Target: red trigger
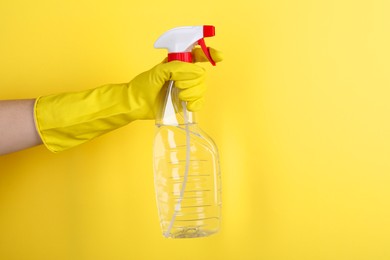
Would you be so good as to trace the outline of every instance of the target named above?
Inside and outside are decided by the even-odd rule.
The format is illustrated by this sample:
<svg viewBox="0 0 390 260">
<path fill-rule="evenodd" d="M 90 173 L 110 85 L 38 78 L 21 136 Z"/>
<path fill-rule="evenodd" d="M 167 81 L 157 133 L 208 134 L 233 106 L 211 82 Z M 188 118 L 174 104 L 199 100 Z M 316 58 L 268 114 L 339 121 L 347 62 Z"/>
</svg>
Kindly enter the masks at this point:
<svg viewBox="0 0 390 260">
<path fill-rule="evenodd" d="M 215 66 L 216 64 L 215 62 L 212 58 L 210 54 L 209 50 L 206 45 L 203 37 L 202 39 L 198 40 L 198 43 L 201 47 L 204 53 L 212 65 Z"/>
</svg>

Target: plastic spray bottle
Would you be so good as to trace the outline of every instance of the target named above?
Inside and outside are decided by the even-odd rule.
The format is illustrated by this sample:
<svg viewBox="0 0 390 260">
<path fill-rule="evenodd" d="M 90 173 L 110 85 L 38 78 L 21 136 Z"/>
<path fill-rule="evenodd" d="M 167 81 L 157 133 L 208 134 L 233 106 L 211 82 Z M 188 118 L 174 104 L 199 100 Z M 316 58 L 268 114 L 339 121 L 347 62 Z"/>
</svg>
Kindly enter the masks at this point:
<svg viewBox="0 0 390 260">
<path fill-rule="evenodd" d="M 217 232 L 220 228 L 221 210 L 221 186 L 219 161 L 217 147 L 211 138 L 198 127 L 193 113 L 187 110 L 186 102 L 180 101 L 178 97 L 179 89 L 175 88 L 173 81 L 169 81 L 163 89 L 161 97 L 161 107 L 156 119 L 156 132 L 153 151 L 154 174 L 157 204 L 163 235 L 168 238 L 191 238 L 208 236 Z M 204 37 L 211 37 L 215 35 L 214 26 L 192 26 L 190 27 L 180 27 L 172 29 L 163 34 L 154 44 L 154 48 L 163 48 L 168 50 L 168 61 L 177 60 L 185 62 L 192 62 L 191 50 L 199 44 L 211 63 L 215 65 L 205 44 Z"/>
</svg>

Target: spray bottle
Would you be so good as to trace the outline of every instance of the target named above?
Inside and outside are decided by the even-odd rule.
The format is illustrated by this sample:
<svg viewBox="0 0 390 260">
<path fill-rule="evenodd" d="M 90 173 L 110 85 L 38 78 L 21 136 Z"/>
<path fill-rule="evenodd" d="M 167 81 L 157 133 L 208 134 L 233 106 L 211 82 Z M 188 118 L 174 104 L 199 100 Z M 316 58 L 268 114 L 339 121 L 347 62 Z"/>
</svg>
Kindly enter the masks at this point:
<svg viewBox="0 0 390 260">
<path fill-rule="evenodd" d="M 162 91 L 160 109 L 156 118 L 156 132 L 153 151 L 154 174 L 157 204 L 159 212 L 161 226 L 164 237 L 171 238 L 188 238 L 208 236 L 218 232 L 220 226 L 221 212 L 221 186 L 219 161 L 217 147 L 211 138 L 198 127 L 193 113 L 187 110 L 186 102 L 180 101 L 178 97 L 179 89 L 175 88 L 173 81 L 168 81 Z M 192 62 L 191 50 L 199 44 L 210 62 L 215 65 L 203 38 L 215 36 L 214 26 L 190 26 L 188 27 L 180 27 L 172 29 L 163 34 L 154 44 L 154 48 L 163 48 L 168 50 L 168 61 L 177 60 L 185 62 Z"/>
</svg>

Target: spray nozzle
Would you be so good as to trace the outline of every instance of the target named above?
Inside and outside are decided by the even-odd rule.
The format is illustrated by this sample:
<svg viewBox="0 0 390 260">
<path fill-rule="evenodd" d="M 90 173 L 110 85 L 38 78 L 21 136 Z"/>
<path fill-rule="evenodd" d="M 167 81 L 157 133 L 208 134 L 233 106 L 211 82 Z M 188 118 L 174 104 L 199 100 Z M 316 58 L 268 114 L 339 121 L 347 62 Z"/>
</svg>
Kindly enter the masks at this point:
<svg viewBox="0 0 390 260">
<path fill-rule="evenodd" d="M 210 25 L 206 25 L 202 26 L 196 26 L 178 27 L 170 30 L 166 32 L 158 38 L 154 45 L 155 48 L 163 48 L 168 50 L 168 61 L 178 60 L 185 62 L 192 62 L 192 54 L 191 52 L 195 45 L 199 44 L 211 64 L 215 66 L 215 63 L 211 56 L 208 48 L 205 43 L 204 38 L 207 37 L 211 37 L 215 36 L 215 27 Z"/>
</svg>

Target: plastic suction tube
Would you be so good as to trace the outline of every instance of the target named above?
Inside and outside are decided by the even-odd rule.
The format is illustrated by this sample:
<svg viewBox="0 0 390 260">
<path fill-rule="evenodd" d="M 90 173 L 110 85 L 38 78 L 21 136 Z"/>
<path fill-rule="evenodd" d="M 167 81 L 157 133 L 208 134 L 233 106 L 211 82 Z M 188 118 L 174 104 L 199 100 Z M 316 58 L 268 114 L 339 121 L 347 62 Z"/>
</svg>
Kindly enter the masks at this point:
<svg viewBox="0 0 390 260">
<path fill-rule="evenodd" d="M 180 193 L 179 199 L 176 204 L 175 207 L 174 212 L 170 221 L 170 223 L 167 230 L 164 235 L 165 237 L 169 237 L 171 231 L 173 227 L 176 217 L 178 213 L 181 209 L 181 204 L 183 199 L 186 186 L 188 178 L 189 167 L 190 161 L 190 134 L 188 118 L 187 110 L 186 106 L 186 102 L 182 101 L 181 103 L 182 105 L 184 121 L 185 126 L 186 138 L 186 160 L 184 177 Z M 172 88 L 174 83 L 174 81 L 170 81 L 169 83 L 169 87 L 167 88 Z"/>
</svg>

